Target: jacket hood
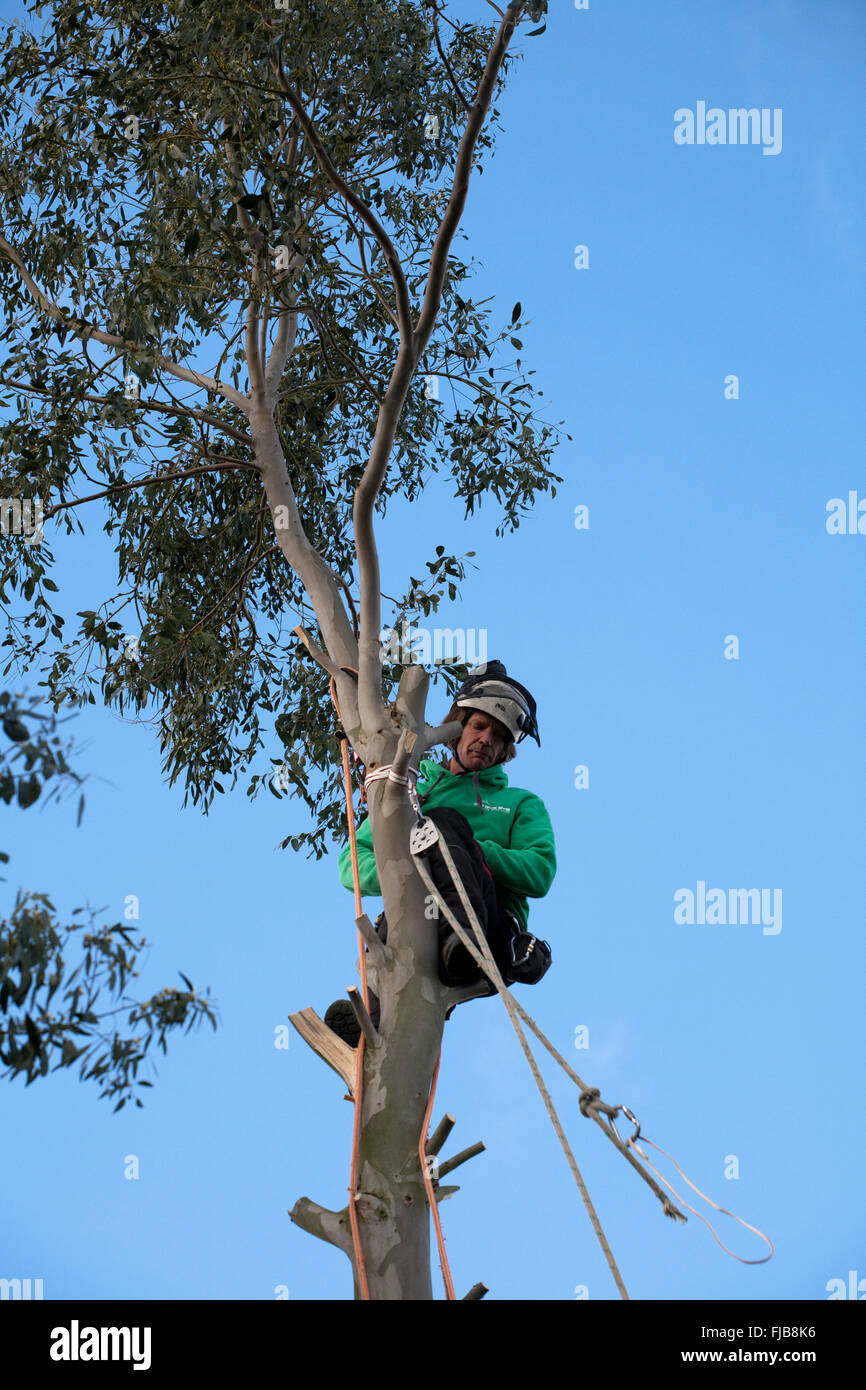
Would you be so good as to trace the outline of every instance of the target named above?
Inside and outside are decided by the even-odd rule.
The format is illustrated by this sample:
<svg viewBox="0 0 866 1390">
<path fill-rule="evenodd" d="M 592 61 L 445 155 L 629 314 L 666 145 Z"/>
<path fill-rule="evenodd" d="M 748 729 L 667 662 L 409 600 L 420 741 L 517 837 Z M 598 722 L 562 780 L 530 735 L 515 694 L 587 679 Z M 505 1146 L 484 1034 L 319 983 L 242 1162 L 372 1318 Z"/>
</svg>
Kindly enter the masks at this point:
<svg viewBox="0 0 866 1390">
<path fill-rule="evenodd" d="M 429 783 L 441 778 L 466 778 L 469 784 L 476 780 L 484 790 L 495 790 L 508 785 L 508 780 L 503 765 L 499 764 L 475 773 L 466 772 L 452 773 L 448 767 L 427 759 L 422 759 L 419 766 L 419 780 Z"/>
</svg>

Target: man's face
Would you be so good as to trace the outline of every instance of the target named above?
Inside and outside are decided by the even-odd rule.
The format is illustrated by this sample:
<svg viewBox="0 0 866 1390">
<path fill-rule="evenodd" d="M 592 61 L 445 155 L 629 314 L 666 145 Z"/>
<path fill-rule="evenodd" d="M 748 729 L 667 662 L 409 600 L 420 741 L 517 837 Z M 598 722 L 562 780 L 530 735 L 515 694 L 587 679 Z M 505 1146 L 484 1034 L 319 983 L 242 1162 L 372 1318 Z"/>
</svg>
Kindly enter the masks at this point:
<svg viewBox="0 0 866 1390">
<path fill-rule="evenodd" d="M 457 749 L 459 757 L 465 767 L 473 771 L 479 771 L 491 766 L 500 760 L 510 739 L 509 731 L 501 723 L 488 715 L 479 711 L 473 711 L 466 721 Z"/>
</svg>

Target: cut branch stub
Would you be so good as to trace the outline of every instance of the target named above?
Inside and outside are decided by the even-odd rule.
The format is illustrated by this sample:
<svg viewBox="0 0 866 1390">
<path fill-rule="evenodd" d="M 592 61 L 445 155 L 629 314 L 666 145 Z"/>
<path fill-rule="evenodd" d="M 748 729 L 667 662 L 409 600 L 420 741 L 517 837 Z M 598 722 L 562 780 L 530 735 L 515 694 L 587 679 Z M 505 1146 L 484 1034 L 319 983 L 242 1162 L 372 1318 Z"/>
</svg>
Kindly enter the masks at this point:
<svg viewBox="0 0 866 1390">
<path fill-rule="evenodd" d="M 349 1258 L 353 1260 L 353 1250 L 347 1207 L 338 1213 L 325 1208 L 305 1197 L 300 1197 L 289 1212 L 292 1222 L 308 1233 L 333 1245 L 342 1250 Z"/>
<path fill-rule="evenodd" d="M 347 992 L 353 1011 L 369 1047 L 374 1048 L 380 1044 L 380 1037 L 371 1019 L 359 990 L 354 986 L 350 986 Z"/>
<path fill-rule="evenodd" d="M 479 1141 L 439 1164 L 438 1170 L 440 1179 L 467 1161 L 485 1150 L 485 1146 L 482 1141 Z"/>
<path fill-rule="evenodd" d="M 393 953 L 390 949 L 382 940 L 366 914 L 362 914 L 356 919 L 356 925 L 366 944 L 372 957 L 380 963 L 386 963 L 392 958 Z"/>
<path fill-rule="evenodd" d="M 446 1113 L 428 1140 L 426 1146 L 426 1151 L 428 1155 L 438 1154 L 451 1132 L 456 1122 L 454 1115 Z"/>
<path fill-rule="evenodd" d="M 356 1053 L 331 1030 L 310 1006 L 301 1011 L 289 1015 L 290 1021 L 304 1040 L 342 1079 L 350 1092 L 354 1095 L 356 1068 Z"/>
<path fill-rule="evenodd" d="M 435 1196 L 438 1205 L 457 1193 L 460 1189 L 458 1185 L 450 1186 L 438 1186 L 435 1190 Z"/>
</svg>

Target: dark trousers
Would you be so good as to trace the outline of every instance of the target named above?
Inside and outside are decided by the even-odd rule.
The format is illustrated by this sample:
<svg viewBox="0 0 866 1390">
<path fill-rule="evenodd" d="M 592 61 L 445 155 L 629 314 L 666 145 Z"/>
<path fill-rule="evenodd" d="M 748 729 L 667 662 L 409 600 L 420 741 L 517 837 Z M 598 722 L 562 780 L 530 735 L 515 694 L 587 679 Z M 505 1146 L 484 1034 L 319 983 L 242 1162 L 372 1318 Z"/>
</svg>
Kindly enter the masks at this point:
<svg viewBox="0 0 866 1390">
<path fill-rule="evenodd" d="M 553 961 L 549 944 L 531 935 L 514 912 L 499 905 L 492 874 L 466 817 L 454 808 L 439 807 L 425 810 L 424 815 L 435 823 L 448 848 L 455 868 L 505 984 L 536 984 L 544 975 Z M 437 841 L 423 856 L 436 890 L 461 927 L 470 932 L 474 930 Z M 438 924 L 440 945 L 455 933 L 449 920 L 440 909 Z M 383 912 L 376 920 L 376 929 L 383 941 L 387 941 L 387 923 Z M 440 959 L 440 979 L 447 982 L 443 964 Z M 496 987 L 488 981 L 488 994 L 496 994 Z"/>
<path fill-rule="evenodd" d="M 514 933 L 523 929 L 513 914 L 502 910 L 499 905 L 494 881 L 481 849 L 465 816 L 454 808 L 438 807 L 425 811 L 425 815 L 436 824 L 447 845 L 456 869 L 501 974 L 506 978 L 511 962 L 510 943 Z M 472 931 L 472 926 L 438 845 L 425 855 L 435 887 L 462 927 Z M 452 934 L 453 928 L 440 910 L 439 925 L 440 942 Z"/>
</svg>

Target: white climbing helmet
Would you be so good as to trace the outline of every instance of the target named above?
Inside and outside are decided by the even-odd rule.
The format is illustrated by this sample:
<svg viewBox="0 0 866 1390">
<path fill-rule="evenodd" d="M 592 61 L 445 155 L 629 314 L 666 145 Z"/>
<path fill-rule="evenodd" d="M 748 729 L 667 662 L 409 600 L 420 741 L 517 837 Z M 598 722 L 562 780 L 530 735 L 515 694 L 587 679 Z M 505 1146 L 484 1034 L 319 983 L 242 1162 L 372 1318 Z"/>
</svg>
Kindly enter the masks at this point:
<svg viewBox="0 0 866 1390">
<path fill-rule="evenodd" d="M 533 737 L 540 746 L 540 738 L 537 724 L 535 700 L 525 687 L 508 675 L 503 663 L 491 660 L 473 668 L 458 691 L 455 700 L 456 706 L 480 711 L 496 719 L 507 728 L 515 744 L 527 736 Z"/>
</svg>

